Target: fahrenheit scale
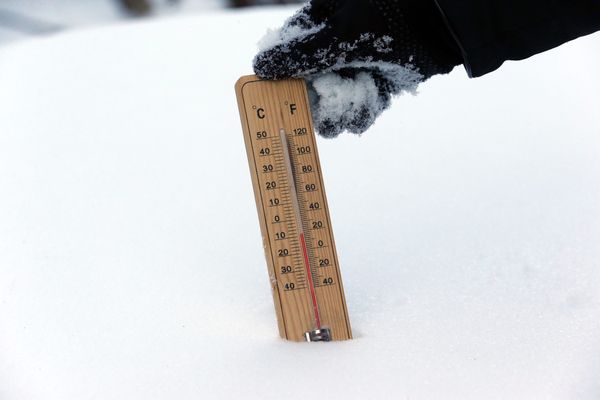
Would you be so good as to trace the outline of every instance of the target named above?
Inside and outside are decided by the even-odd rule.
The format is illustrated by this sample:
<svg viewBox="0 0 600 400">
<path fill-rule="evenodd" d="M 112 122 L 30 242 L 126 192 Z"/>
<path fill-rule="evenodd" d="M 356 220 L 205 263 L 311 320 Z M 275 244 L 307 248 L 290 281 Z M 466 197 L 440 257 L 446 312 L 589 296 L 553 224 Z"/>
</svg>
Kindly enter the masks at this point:
<svg viewBox="0 0 600 400">
<path fill-rule="evenodd" d="M 323 182 L 305 84 L 303 80 L 263 81 L 254 76 L 243 76 L 236 84 L 236 93 L 261 229 L 279 328 L 281 337 L 295 341 L 325 341 L 351 339 L 351 331 Z"/>
</svg>

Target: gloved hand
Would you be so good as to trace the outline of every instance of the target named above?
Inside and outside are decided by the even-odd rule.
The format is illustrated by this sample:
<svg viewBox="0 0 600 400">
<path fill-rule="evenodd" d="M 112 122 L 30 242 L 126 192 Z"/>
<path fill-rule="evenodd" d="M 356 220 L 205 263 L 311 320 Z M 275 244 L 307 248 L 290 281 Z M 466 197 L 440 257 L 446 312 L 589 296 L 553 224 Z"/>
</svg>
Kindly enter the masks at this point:
<svg viewBox="0 0 600 400">
<path fill-rule="evenodd" d="M 433 0 L 313 0 L 286 21 L 281 29 L 268 33 L 259 45 L 262 49 L 256 56 L 253 62 L 255 73 L 263 79 L 280 79 L 292 77 L 304 77 L 309 85 L 309 94 L 316 129 L 322 136 L 333 137 L 346 130 L 355 133 L 363 133 L 390 104 L 391 96 L 405 91 L 414 93 L 418 84 L 436 74 L 447 73 L 462 62 L 461 54 L 445 24 L 441 13 Z"/>
</svg>

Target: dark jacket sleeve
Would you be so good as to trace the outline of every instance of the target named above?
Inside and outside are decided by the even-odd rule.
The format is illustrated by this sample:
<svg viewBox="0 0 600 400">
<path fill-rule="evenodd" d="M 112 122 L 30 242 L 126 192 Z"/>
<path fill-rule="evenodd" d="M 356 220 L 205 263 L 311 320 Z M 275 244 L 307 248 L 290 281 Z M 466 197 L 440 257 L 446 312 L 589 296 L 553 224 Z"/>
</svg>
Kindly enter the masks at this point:
<svg viewBox="0 0 600 400">
<path fill-rule="evenodd" d="M 520 60 L 544 51 L 581 36 L 600 30 L 600 0 L 435 0 L 448 26 L 463 54 L 465 67 L 470 77 L 478 77 L 499 68 L 505 60 Z"/>
</svg>

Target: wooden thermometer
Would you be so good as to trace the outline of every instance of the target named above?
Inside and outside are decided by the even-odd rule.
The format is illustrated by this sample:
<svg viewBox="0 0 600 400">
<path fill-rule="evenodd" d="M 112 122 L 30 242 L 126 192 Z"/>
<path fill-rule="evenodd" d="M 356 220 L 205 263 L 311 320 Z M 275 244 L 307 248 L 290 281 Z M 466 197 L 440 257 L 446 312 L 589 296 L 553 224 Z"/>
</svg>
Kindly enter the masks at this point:
<svg viewBox="0 0 600 400">
<path fill-rule="evenodd" d="M 305 84 L 303 80 L 264 81 L 254 76 L 246 76 L 239 79 L 236 85 L 236 93 L 256 202 L 280 333 L 283 338 L 295 341 L 325 341 L 351 339 L 351 332 L 323 182 Z"/>
</svg>

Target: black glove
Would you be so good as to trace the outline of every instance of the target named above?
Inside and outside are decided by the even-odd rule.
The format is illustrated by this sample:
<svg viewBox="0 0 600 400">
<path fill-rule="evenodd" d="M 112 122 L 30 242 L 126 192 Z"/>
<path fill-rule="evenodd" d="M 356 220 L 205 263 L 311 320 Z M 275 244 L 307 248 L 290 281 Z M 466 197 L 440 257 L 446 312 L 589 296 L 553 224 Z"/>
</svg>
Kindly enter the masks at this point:
<svg viewBox="0 0 600 400">
<path fill-rule="evenodd" d="M 266 79 L 281 79 L 291 77 L 304 77 L 308 80 L 315 126 L 321 135 L 332 137 L 346 130 L 355 133 L 363 133 L 382 111 L 389 106 L 392 95 L 405 91 L 415 92 L 417 84 L 436 74 L 447 73 L 462 62 L 461 54 L 443 20 L 441 12 L 433 0 L 313 0 L 287 21 L 279 31 L 269 33 L 262 43 L 263 50 L 254 58 L 254 70 L 259 77 Z"/>
</svg>

